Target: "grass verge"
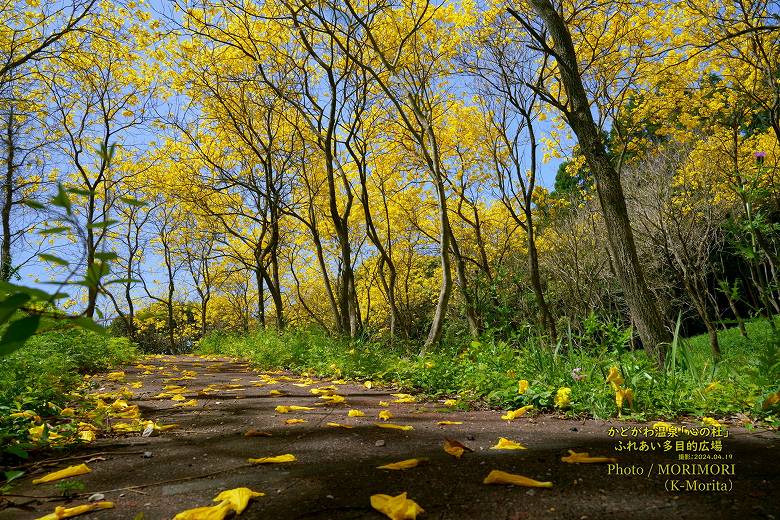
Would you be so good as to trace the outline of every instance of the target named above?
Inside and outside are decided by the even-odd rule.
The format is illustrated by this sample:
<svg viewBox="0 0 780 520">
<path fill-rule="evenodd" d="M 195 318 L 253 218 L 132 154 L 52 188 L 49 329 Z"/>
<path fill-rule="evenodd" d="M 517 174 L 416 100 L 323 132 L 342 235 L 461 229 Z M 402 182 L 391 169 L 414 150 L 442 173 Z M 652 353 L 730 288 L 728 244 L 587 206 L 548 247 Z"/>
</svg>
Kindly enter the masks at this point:
<svg viewBox="0 0 780 520">
<path fill-rule="evenodd" d="M 765 320 L 748 323 L 748 338 L 742 338 L 735 328 L 721 333 L 722 361 L 712 362 L 706 335 L 677 341 L 665 367 L 661 370 L 641 351 L 626 350 L 625 343 L 628 335 L 604 327 L 587 337 L 569 335 L 553 349 L 533 337 L 504 342 L 486 334 L 478 341 L 451 341 L 420 357 L 418 344 L 332 338 L 317 330 L 259 331 L 244 335 L 211 334 L 199 342 L 198 353 L 243 357 L 262 369 L 282 368 L 324 376 L 393 383 L 434 396 L 455 397 L 462 403 L 484 402 L 491 406 L 511 408 L 532 404 L 541 409 L 558 409 L 572 415 L 602 418 L 619 416 L 640 420 L 686 416 L 709 416 L 726 417 L 741 414 L 742 419 L 761 418 L 771 424 L 778 425 L 778 405 L 763 406 L 769 397 L 780 389 L 780 340 Z M 612 367 L 616 367 L 622 379 L 621 389 L 631 389 L 633 396 L 618 407 L 615 388 L 605 381 Z M 528 389 L 519 394 L 519 380 L 528 381 Z"/>
</svg>

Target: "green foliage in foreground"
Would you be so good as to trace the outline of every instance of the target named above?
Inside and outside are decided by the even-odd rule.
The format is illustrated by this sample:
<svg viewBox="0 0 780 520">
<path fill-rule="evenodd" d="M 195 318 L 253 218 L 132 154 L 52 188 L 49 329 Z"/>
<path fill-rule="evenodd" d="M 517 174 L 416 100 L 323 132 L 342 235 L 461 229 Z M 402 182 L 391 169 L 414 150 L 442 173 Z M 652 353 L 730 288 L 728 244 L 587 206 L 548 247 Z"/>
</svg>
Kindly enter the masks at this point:
<svg viewBox="0 0 780 520">
<path fill-rule="evenodd" d="M 483 401 L 493 406 L 512 408 L 527 404 L 553 409 L 555 394 L 560 387 L 571 387 L 570 413 L 604 418 L 619 415 L 613 390 L 605 381 L 610 366 L 618 366 L 627 386 L 635 391 L 633 409 L 623 408 L 622 415 L 637 419 L 668 418 L 684 415 L 708 415 L 723 416 L 743 412 L 774 422 L 779 415 L 777 405 L 767 410 L 762 409 L 762 403 L 770 393 L 780 390 L 780 342 L 765 320 L 747 324 L 750 340 L 740 337 L 736 329 L 722 332 L 723 360 L 715 366 L 712 362 L 706 335 L 676 341 L 664 370 L 658 370 L 642 351 L 627 351 L 624 345 L 629 336 L 610 326 L 594 321 L 586 333 L 575 337 L 571 334 L 554 350 L 532 339 L 516 344 L 496 340 L 488 335 L 477 341 L 451 342 L 424 356 L 417 356 L 418 346 L 410 344 L 334 339 L 316 330 L 260 331 L 245 335 L 210 334 L 200 342 L 198 353 L 244 357 L 263 369 L 284 368 L 352 379 L 392 382 L 436 396 L 457 396 L 464 401 Z M 519 379 L 529 380 L 529 390 L 518 396 Z"/>
<path fill-rule="evenodd" d="M 106 370 L 115 365 L 131 361 L 137 356 L 137 351 L 126 338 L 115 338 L 77 328 L 63 331 L 50 331 L 37 334 L 28 339 L 24 346 L 8 356 L 0 357 L 0 445 L 5 445 L 9 438 L 24 439 L 30 424 L 28 419 L 8 417 L 12 413 L 19 410 L 31 410 L 43 418 L 57 414 L 58 410 L 76 397 L 72 394 L 84 380 L 81 375 Z"/>
</svg>

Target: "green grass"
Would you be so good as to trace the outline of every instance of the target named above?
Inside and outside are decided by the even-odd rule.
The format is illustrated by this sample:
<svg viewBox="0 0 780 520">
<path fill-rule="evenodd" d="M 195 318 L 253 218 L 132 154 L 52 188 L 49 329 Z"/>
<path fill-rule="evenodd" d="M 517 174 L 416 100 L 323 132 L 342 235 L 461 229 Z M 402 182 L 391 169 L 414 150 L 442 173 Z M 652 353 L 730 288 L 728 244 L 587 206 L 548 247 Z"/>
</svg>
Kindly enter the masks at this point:
<svg viewBox="0 0 780 520">
<path fill-rule="evenodd" d="M 5 445 L 11 439 L 24 441 L 29 423 L 26 419 L 8 417 L 11 413 L 21 410 L 31 410 L 43 418 L 57 415 L 58 410 L 79 396 L 74 393 L 83 382 L 83 374 L 99 372 L 121 363 L 129 362 L 137 356 L 136 348 L 125 338 L 114 338 L 80 329 L 71 329 L 64 331 L 48 331 L 35 335 L 21 348 L 8 356 L 0 358 L 0 445 Z"/>
<path fill-rule="evenodd" d="M 639 419 L 670 418 L 687 415 L 711 415 L 721 417 L 741 411 L 773 422 L 777 420 L 777 408 L 763 411 L 761 404 L 768 394 L 780 390 L 780 371 L 778 341 L 765 320 L 748 323 L 749 339 L 742 338 L 736 329 L 722 332 L 721 337 L 723 360 L 716 365 L 712 360 L 706 335 L 677 341 L 674 363 L 661 370 L 641 351 L 627 351 L 623 342 L 628 336 L 614 327 L 598 323 L 600 343 L 594 341 L 592 335 L 568 335 L 554 350 L 536 338 L 501 341 L 486 333 L 479 341 L 452 339 L 425 356 L 418 356 L 419 345 L 412 343 L 332 338 L 317 330 L 259 331 L 244 335 L 211 334 L 200 342 L 198 353 L 226 355 L 248 359 L 263 370 L 283 368 L 326 376 L 394 383 L 433 396 L 456 396 L 465 403 L 483 402 L 491 406 L 510 408 L 530 404 L 549 409 L 554 408 L 554 398 L 558 388 L 571 387 L 571 404 L 565 411 L 577 416 L 610 417 L 618 415 L 614 390 L 604 381 L 611 366 L 618 367 L 627 387 L 635 391 L 634 407 L 622 409 L 622 416 Z M 518 396 L 517 387 L 519 379 L 527 379 L 531 385 L 525 394 Z M 708 385 L 718 382 L 707 392 Z"/>
</svg>

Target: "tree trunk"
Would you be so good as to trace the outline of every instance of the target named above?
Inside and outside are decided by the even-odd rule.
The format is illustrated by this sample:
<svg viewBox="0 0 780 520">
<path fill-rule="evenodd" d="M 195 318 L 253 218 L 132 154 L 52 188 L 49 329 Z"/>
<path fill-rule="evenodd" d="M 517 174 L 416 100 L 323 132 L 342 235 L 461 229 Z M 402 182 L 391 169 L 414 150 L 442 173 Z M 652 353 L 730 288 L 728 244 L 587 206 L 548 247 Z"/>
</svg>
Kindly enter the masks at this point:
<svg viewBox="0 0 780 520">
<path fill-rule="evenodd" d="M 0 280 L 8 282 L 11 277 L 12 268 L 11 241 L 11 229 L 10 218 L 13 201 L 14 185 L 14 172 L 15 168 L 14 159 L 15 152 L 14 133 L 14 116 L 13 105 L 9 109 L 7 124 L 6 141 L 7 150 L 5 179 L 3 193 L 2 218 L 2 243 L 0 246 Z"/>
<path fill-rule="evenodd" d="M 464 300 L 465 312 L 469 327 L 470 335 L 475 339 L 479 337 L 480 326 L 476 311 L 473 303 L 473 299 L 468 291 L 465 263 L 462 257 L 455 237 L 451 234 L 450 239 L 453 255 L 455 260 L 456 274 L 460 291 Z"/>
<path fill-rule="evenodd" d="M 531 282 L 542 319 L 542 326 L 549 330 L 553 344 L 557 343 L 557 333 L 556 324 L 545 299 L 541 281 L 538 259 L 538 252 L 536 247 L 534 227 L 532 219 L 531 212 L 527 210 L 526 215 L 527 224 L 526 229 L 528 252 L 528 263 Z"/>
<path fill-rule="evenodd" d="M 597 126 L 594 121 L 578 67 L 578 62 L 572 39 L 566 24 L 549 0 L 528 0 L 532 7 L 544 22 L 553 39 L 558 62 L 558 71 L 570 105 L 565 113 L 568 123 L 577 136 L 580 148 L 595 179 L 600 203 L 606 227 L 608 243 L 616 274 L 645 350 L 660 366 L 664 363 L 664 345 L 670 342 L 671 336 L 657 307 L 654 297 L 647 286 L 640 266 L 620 179 L 607 154 Z"/>
<path fill-rule="evenodd" d="M 436 308 L 430 330 L 421 353 L 425 353 L 429 347 L 440 341 L 442 333 L 444 320 L 445 319 L 452 287 L 451 262 L 449 255 L 451 234 L 449 221 L 447 213 L 446 194 L 443 183 L 439 177 L 436 183 L 439 210 L 440 240 L 440 258 L 442 274 L 441 286 Z"/>
<path fill-rule="evenodd" d="M 379 268 L 379 277 L 388 299 L 388 303 L 390 310 L 390 333 L 391 337 L 396 334 L 397 326 L 401 325 L 400 314 L 396 299 L 395 289 L 397 277 L 397 271 L 393 260 L 390 253 L 380 239 L 375 227 L 370 208 L 370 203 L 367 185 L 367 175 L 364 167 L 359 167 L 361 188 L 360 199 L 363 207 L 366 226 L 366 234 L 371 242 L 376 248 L 380 255 Z M 384 268 L 385 264 L 389 272 L 389 280 L 385 279 Z"/>
<path fill-rule="evenodd" d="M 200 320 L 201 336 L 205 336 L 207 327 L 207 312 L 208 308 L 209 296 L 205 296 L 201 298 L 201 318 Z"/>
<path fill-rule="evenodd" d="M 328 273 L 327 267 L 324 256 L 322 244 L 317 228 L 316 219 L 313 218 L 314 212 L 313 208 L 310 208 L 310 214 L 312 217 L 309 228 L 312 233 L 312 238 L 315 245 L 315 250 L 328 300 L 333 315 L 337 333 L 343 333 L 341 318 L 341 314 L 338 307 Z"/>
<path fill-rule="evenodd" d="M 285 328 L 284 310 L 281 295 L 281 294 L 277 248 L 275 244 L 271 252 L 272 282 L 274 283 L 269 283 L 269 288 L 274 304 L 274 310 L 276 321 L 276 327 L 280 330 Z"/>
<path fill-rule="evenodd" d="M 741 336 L 746 338 L 748 337 L 744 323 L 744 321 L 741 316 L 736 306 L 736 304 L 730 294 L 726 293 L 727 300 L 730 308 L 736 319 L 738 324 L 738 328 Z"/>
<path fill-rule="evenodd" d="M 717 330 L 710 316 L 709 307 L 707 303 L 706 288 L 696 281 L 689 279 L 687 273 L 681 273 L 684 280 L 684 286 L 694 304 L 695 307 L 707 330 L 713 358 L 718 362 L 721 358 L 721 351 L 717 334 Z"/>
<path fill-rule="evenodd" d="M 263 269 L 258 265 L 255 269 L 255 275 L 258 292 L 258 324 L 261 329 L 265 329 L 266 325 L 265 310 L 265 301 L 263 281 Z"/>
</svg>

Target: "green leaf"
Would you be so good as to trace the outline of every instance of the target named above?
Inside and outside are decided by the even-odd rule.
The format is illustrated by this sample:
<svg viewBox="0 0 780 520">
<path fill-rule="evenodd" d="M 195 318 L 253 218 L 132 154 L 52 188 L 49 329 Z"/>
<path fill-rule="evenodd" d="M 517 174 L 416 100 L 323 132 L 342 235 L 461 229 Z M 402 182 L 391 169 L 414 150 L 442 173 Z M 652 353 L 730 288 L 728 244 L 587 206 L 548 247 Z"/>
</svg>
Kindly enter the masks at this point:
<svg viewBox="0 0 780 520">
<path fill-rule="evenodd" d="M 36 209 L 40 210 L 45 209 L 45 205 L 37 201 L 33 200 L 23 200 L 22 203 L 23 204 L 34 209 Z"/>
<path fill-rule="evenodd" d="M 41 235 L 44 235 L 59 234 L 70 231 L 72 229 L 69 227 L 55 227 L 53 228 L 49 228 L 43 229 L 37 232 Z"/>
<path fill-rule="evenodd" d="M 69 188 L 67 191 L 70 193 L 72 193 L 88 197 L 94 194 L 96 192 L 93 190 L 86 190 L 78 188 Z"/>
<path fill-rule="evenodd" d="M 88 268 L 87 273 L 81 284 L 86 284 L 87 287 L 97 287 L 99 284 L 101 279 L 110 272 L 109 266 L 106 262 L 94 262 L 94 264 Z"/>
<path fill-rule="evenodd" d="M 72 210 L 72 204 L 69 198 L 67 193 L 62 184 L 58 184 L 58 194 L 51 199 L 51 203 L 56 206 L 61 207 L 65 209 L 68 215 L 70 215 Z"/>
<path fill-rule="evenodd" d="M 38 255 L 38 257 L 48 262 L 63 266 L 68 266 L 70 262 L 54 255 L 42 253 Z"/>
<path fill-rule="evenodd" d="M 137 207 L 141 207 L 146 206 L 146 203 L 135 198 L 131 197 L 120 197 L 119 199 L 129 205 Z"/>
<path fill-rule="evenodd" d="M 105 334 L 107 333 L 106 329 L 98 324 L 90 318 L 81 316 L 72 319 L 73 323 L 82 328 L 101 334 Z"/>
<path fill-rule="evenodd" d="M 101 143 L 99 152 L 98 152 L 100 156 L 105 162 L 110 163 L 113 159 L 115 153 L 116 143 L 111 144 L 108 148 L 104 143 Z"/>
<path fill-rule="evenodd" d="M 117 254 L 113 252 L 96 252 L 94 255 L 95 258 L 103 261 L 107 261 L 114 260 L 118 258 Z"/>
<path fill-rule="evenodd" d="M 99 228 L 101 229 L 106 228 L 114 224 L 118 223 L 118 220 L 108 219 L 107 220 L 99 222 L 95 222 L 87 225 L 86 228 L 91 229 Z"/>
<path fill-rule="evenodd" d="M 37 331 L 41 319 L 41 315 L 32 315 L 14 321 L 9 324 L 5 332 L 0 339 L 0 356 L 6 356 L 24 345 L 25 342 Z"/>
<path fill-rule="evenodd" d="M 17 470 L 11 470 L 9 471 L 5 471 L 4 474 L 6 479 L 6 483 L 9 483 L 25 474 L 25 471 Z"/>
<path fill-rule="evenodd" d="M 17 310 L 31 299 L 31 295 L 24 293 L 14 293 L 0 301 L 0 324 L 6 323 Z"/>
<path fill-rule="evenodd" d="M 5 452 L 16 456 L 23 459 L 27 459 L 29 456 L 28 452 L 22 449 L 17 446 L 7 446 L 4 450 Z"/>
<path fill-rule="evenodd" d="M 12 284 L 8 282 L 0 281 L 0 294 L 25 293 L 38 300 L 49 300 L 52 296 L 44 291 L 34 288 Z"/>
</svg>

